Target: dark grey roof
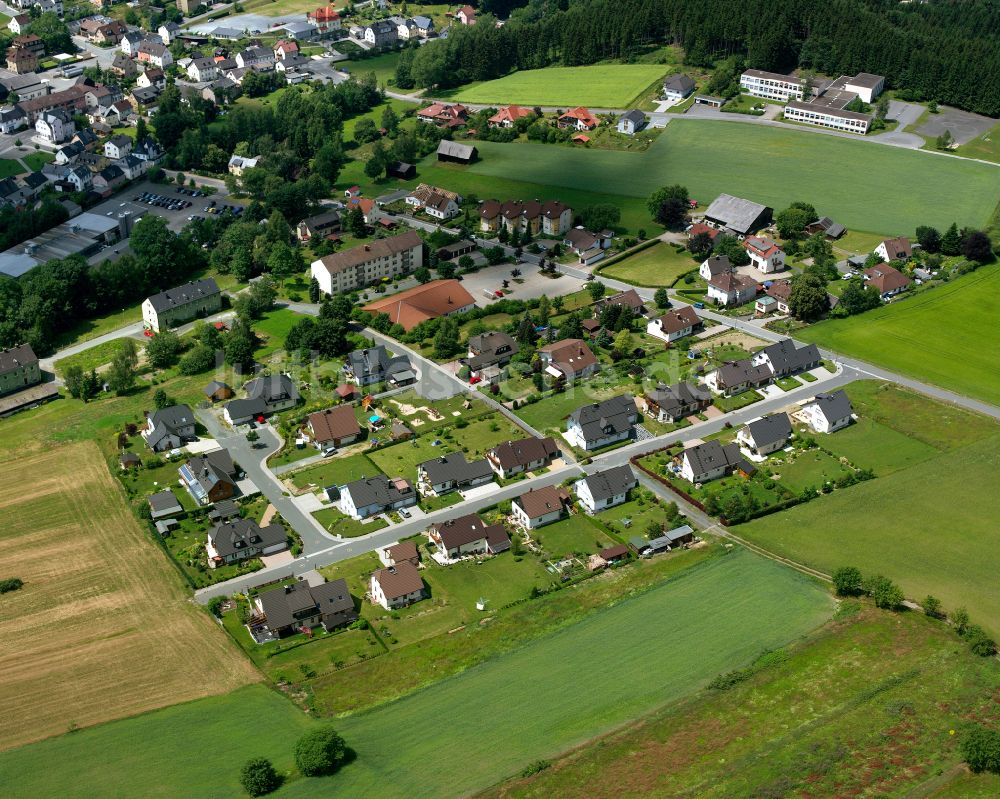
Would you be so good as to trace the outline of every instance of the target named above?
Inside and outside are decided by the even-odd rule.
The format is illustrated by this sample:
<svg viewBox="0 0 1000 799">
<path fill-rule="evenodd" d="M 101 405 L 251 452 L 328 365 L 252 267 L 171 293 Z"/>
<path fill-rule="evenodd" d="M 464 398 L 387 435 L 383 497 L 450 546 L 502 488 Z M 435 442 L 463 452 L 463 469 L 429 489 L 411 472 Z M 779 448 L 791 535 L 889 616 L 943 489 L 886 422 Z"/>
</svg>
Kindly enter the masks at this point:
<svg viewBox="0 0 1000 799">
<path fill-rule="evenodd" d="M 595 501 L 601 501 L 625 493 L 637 485 L 637 480 L 630 466 L 626 464 L 600 472 L 595 473 L 584 478 L 592 496 Z"/>
<path fill-rule="evenodd" d="M 755 225 L 761 216 L 770 213 L 771 209 L 764 205 L 726 194 L 720 194 L 710 205 L 704 214 L 706 218 L 721 222 L 727 227 L 739 233 L 748 233 Z"/>
<path fill-rule="evenodd" d="M 746 427 L 757 447 L 766 446 L 778 442 L 783 442 L 787 440 L 792 432 L 790 421 L 785 413 L 776 413 L 747 423 Z"/>
<path fill-rule="evenodd" d="M 287 535 L 284 527 L 280 524 L 275 523 L 262 528 L 254 521 L 247 519 L 237 519 L 233 521 L 218 524 L 208 535 L 218 555 L 224 557 L 231 555 L 248 548 L 256 548 L 261 549 L 273 546 L 286 541 Z"/>
<path fill-rule="evenodd" d="M 853 413 L 853 408 L 849 398 L 843 389 L 830 393 L 820 393 L 815 396 L 813 403 L 817 405 L 827 420 L 830 422 L 848 417 Z"/>
<path fill-rule="evenodd" d="M 371 377 L 381 380 L 397 373 L 413 369 L 406 355 L 390 356 L 385 346 L 379 344 L 378 346 L 362 350 L 356 350 L 348 354 L 347 361 L 353 375 L 359 379 Z"/>
<path fill-rule="evenodd" d="M 310 228 L 325 228 L 339 223 L 341 218 L 341 211 L 334 209 L 308 218 L 299 223 Z"/>
<path fill-rule="evenodd" d="M 664 82 L 664 89 L 671 90 L 684 94 L 693 91 L 696 85 L 694 80 L 686 74 L 681 73 L 667 77 Z"/>
<path fill-rule="evenodd" d="M 728 273 L 734 271 L 732 264 L 728 256 L 724 255 L 712 255 L 704 261 L 708 266 L 710 276 L 714 277 L 718 275 Z"/>
<path fill-rule="evenodd" d="M 181 505 L 171 490 L 166 489 L 148 497 L 148 503 L 152 511 L 155 513 L 181 509 Z"/>
<path fill-rule="evenodd" d="M 598 440 L 614 434 L 620 434 L 630 430 L 637 420 L 637 410 L 633 396 L 627 393 L 601 402 L 585 405 L 572 412 L 569 418 L 579 424 L 586 441 Z"/>
<path fill-rule="evenodd" d="M 626 120 L 630 121 L 635 125 L 641 125 L 646 123 L 646 116 L 641 110 L 635 109 L 631 109 L 622 114 L 619 118 L 619 122 Z"/>
<path fill-rule="evenodd" d="M 837 238 L 846 231 L 846 227 L 838 223 L 827 215 L 812 223 L 812 225 L 819 226 L 825 231 L 826 235 Z"/>
<path fill-rule="evenodd" d="M 817 346 L 813 344 L 808 344 L 800 348 L 796 348 L 794 341 L 790 339 L 785 339 L 765 347 L 760 353 L 766 355 L 770 362 L 775 373 L 779 374 L 798 371 L 819 362 L 821 358 Z"/>
<path fill-rule="evenodd" d="M 460 451 L 452 453 L 418 464 L 418 469 L 423 471 L 432 485 L 451 482 L 462 483 L 488 476 L 492 476 L 492 470 L 485 458 L 471 462 L 467 462 L 464 453 Z"/>
<path fill-rule="evenodd" d="M 0 351 L 0 374 L 29 365 L 38 363 L 38 359 L 33 352 L 32 348 L 27 344 L 23 344 L 15 347 Z"/>
<path fill-rule="evenodd" d="M 377 505 L 386 507 L 405 498 L 415 496 L 411 484 L 407 481 L 398 479 L 391 480 L 383 475 L 379 475 L 369 478 L 361 478 L 342 487 L 341 493 L 349 493 L 354 503 L 355 507 L 360 508 Z"/>
<path fill-rule="evenodd" d="M 173 432 L 178 431 L 185 427 L 193 426 L 196 422 L 189 406 L 185 404 L 178 404 L 157 410 L 149 415 L 149 422 L 152 427 L 163 425 Z"/>
<path fill-rule="evenodd" d="M 203 392 L 207 397 L 212 395 L 221 389 L 231 389 L 226 383 L 219 381 L 211 381 L 205 388 Z"/>
<path fill-rule="evenodd" d="M 256 378 L 247 383 L 245 387 L 249 399 L 260 399 L 267 405 L 275 404 L 290 399 L 297 401 L 300 397 L 300 393 L 288 375 L 282 373 L 275 375 L 268 375 Z"/>
<path fill-rule="evenodd" d="M 660 385 L 655 389 L 647 393 L 648 398 L 669 415 L 676 416 L 682 413 L 688 408 L 699 403 L 711 401 L 711 393 L 699 386 L 695 386 L 687 382 L 680 382 L 671 386 Z"/>
<path fill-rule="evenodd" d="M 235 484 L 237 470 L 227 449 L 222 449 L 192 457 L 179 471 L 188 478 L 198 483 L 206 494 L 216 485 L 221 482 Z"/>
<path fill-rule="evenodd" d="M 694 529 L 686 524 L 664 533 L 663 537 L 668 539 L 672 543 L 676 541 L 687 537 L 694 534 Z"/>
<path fill-rule="evenodd" d="M 231 419 L 242 419 L 263 414 L 267 412 L 267 405 L 262 398 L 250 398 L 246 399 L 236 399 L 232 400 L 226 404 L 225 408 L 228 414 Z"/>
<path fill-rule="evenodd" d="M 772 376 L 771 370 L 765 365 L 753 366 L 749 359 L 742 359 L 738 361 L 726 363 L 718 368 L 718 384 L 724 388 L 747 383 L 756 384 L 767 382 Z"/>
<path fill-rule="evenodd" d="M 737 464 L 742 458 L 738 444 L 731 443 L 724 446 L 717 440 L 711 440 L 702 444 L 687 449 L 682 453 L 682 457 L 686 457 L 690 463 L 695 477 L 709 472 L 721 467 L 731 468 Z"/>
<path fill-rule="evenodd" d="M 270 629 L 279 629 L 293 625 L 297 619 L 307 618 L 315 615 L 328 616 L 354 613 L 354 603 L 344 579 L 338 579 L 311 588 L 306 582 L 301 581 L 260 594 L 258 598 Z"/>
<path fill-rule="evenodd" d="M 439 144 L 437 151 L 438 155 L 442 154 L 451 157 L 471 160 L 475 155 L 476 151 L 476 147 L 448 140 L 442 140 Z"/>
<path fill-rule="evenodd" d="M 497 331 L 490 331 L 469 338 L 469 350 L 477 354 L 469 357 L 468 364 L 472 369 L 478 369 L 498 363 L 502 359 L 508 360 L 519 352 L 519 343 L 506 333 Z"/>
<path fill-rule="evenodd" d="M 214 279 L 208 278 L 202 280 L 191 282 L 175 288 L 167 290 L 151 296 L 148 299 L 154 310 L 158 313 L 198 301 L 206 297 L 219 294 L 219 289 Z"/>
<path fill-rule="evenodd" d="M 506 471 L 519 466 L 523 467 L 535 462 L 554 456 L 558 450 L 553 437 L 540 438 L 530 437 L 514 441 L 510 440 L 496 446 L 489 451 L 490 455 L 497 460 L 502 468 Z"/>
</svg>

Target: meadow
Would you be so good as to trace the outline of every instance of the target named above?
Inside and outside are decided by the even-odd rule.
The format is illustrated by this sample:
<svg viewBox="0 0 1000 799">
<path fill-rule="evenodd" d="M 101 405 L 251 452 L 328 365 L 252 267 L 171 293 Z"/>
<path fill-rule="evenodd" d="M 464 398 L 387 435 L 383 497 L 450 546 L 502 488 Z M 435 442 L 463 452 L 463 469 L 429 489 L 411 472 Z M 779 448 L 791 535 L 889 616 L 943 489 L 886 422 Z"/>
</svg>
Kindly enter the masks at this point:
<svg viewBox="0 0 1000 799">
<path fill-rule="evenodd" d="M 332 778 L 290 781 L 274 797 L 459 795 L 489 785 L 540 757 L 551 756 L 661 705 L 688 696 L 718 673 L 750 662 L 763 651 L 802 637 L 829 616 L 833 606 L 825 590 L 798 574 L 741 550 L 693 568 L 650 591 L 622 601 L 556 633 L 385 706 L 337 721 L 337 725 L 358 758 Z M 134 774 L 139 765 L 154 796 L 231 797 L 237 795 L 237 772 L 249 751 L 218 746 L 220 741 L 245 740 L 248 729 L 266 728 L 254 736 L 254 752 L 273 757 L 285 769 L 295 737 L 309 722 L 288 703 L 283 709 L 268 691 L 245 689 L 222 699 L 197 702 L 0 755 L 0 778 L 17 792 L 35 797 L 134 796 Z M 461 769 L 438 762 L 442 751 Z M 650 634 L 648 619 L 657 618 L 655 636 Z"/>
<path fill-rule="evenodd" d="M 900 583 L 907 596 L 918 601 L 929 593 L 939 598 L 950 611 L 964 605 L 979 623 L 1000 635 L 1000 596 L 994 588 L 994 576 L 1000 568 L 1000 534 L 996 529 L 993 497 L 1000 478 L 1000 425 L 988 419 L 894 386 L 868 381 L 848 385 L 847 390 L 868 435 L 866 441 L 854 437 L 859 424 L 829 436 L 816 436 L 817 443 L 837 456 L 847 456 L 856 466 L 874 468 L 878 478 L 734 528 L 735 533 L 776 553 L 829 573 L 841 565 L 855 565 L 866 573 L 883 573 Z"/>
<path fill-rule="evenodd" d="M 998 200 L 997 173 L 994 166 L 802 131 L 744 124 L 682 118 L 673 120 L 646 152 L 589 151 L 539 144 L 478 142 L 480 161 L 464 169 L 474 174 L 580 190 L 599 188 L 605 193 L 644 198 L 661 185 L 682 183 L 704 207 L 722 192 L 745 197 L 780 210 L 796 199 L 812 202 L 822 214 L 829 215 L 852 229 L 895 235 L 910 235 L 917 224 L 935 225 L 942 229 L 951 224 L 983 226 Z M 895 177 L 890 189 L 881 178 L 890 172 Z"/>
<path fill-rule="evenodd" d="M 194 698 L 222 693 L 261 679 L 258 673 L 236 652 L 216 625 L 187 599 L 180 577 L 132 516 L 96 445 L 83 442 L 8 461 L 0 469 L 0 575 L 22 578 L 25 587 L 4 597 L 0 612 L 0 639 L 5 643 L 0 659 L 0 701 L 5 709 L 4 733 L 0 745 L 5 748 Z"/>
<path fill-rule="evenodd" d="M 655 81 L 663 77 L 667 69 L 666 65 L 644 64 L 608 64 L 595 66 L 554 67 L 516 72 L 501 78 L 472 85 L 456 92 L 448 98 L 463 103 L 486 104 L 513 104 L 566 108 L 581 105 L 603 108 L 626 108 Z"/>
<path fill-rule="evenodd" d="M 673 286 L 682 276 L 698 267 L 698 261 L 688 253 L 678 250 L 673 246 L 663 242 L 654 245 L 606 266 L 599 266 L 595 271 L 601 276 L 645 287 L 658 287 Z"/>
<path fill-rule="evenodd" d="M 994 333 L 1000 309 L 1000 265 L 994 264 L 921 294 L 848 319 L 823 321 L 795 333 L 797 337 L 828 348 L 996 405 L 1000 405 L 1000 374 L 996 368 L 1000 355 L 1000 346 Z"/>
<path fill-rule="evenodd" d="M 996 797 L 1000 776 L 972 776 L 959 766 L 958 736 L 948 735 L 948 730 L 962 731 L 968 717 L 994 716 L 991 696 L 1000 678 L 997 661 L 974 658 L 946 627 L 916 614 L 892 615 L 848 601 L 836 620 L 805 643 L 760 660 L 757 672 L 727 690 L 709 691 L 650 716 L 639 724 L 592 743 L 560 759 L 536 776 L 512 781 L 479 794 L 480 799 L 559 799 L 586 796 L 590 799 L 659 796 L 743 799 L 750 797 L 931 797 L 947 799 Z"/>
</svg>

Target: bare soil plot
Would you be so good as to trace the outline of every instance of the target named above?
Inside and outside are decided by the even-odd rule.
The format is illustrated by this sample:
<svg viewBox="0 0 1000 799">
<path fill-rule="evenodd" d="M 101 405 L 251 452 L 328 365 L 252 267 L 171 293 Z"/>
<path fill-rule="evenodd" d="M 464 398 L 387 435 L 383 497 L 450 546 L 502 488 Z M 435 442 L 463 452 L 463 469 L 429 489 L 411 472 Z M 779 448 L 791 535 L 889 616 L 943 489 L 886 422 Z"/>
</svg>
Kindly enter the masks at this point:
<svg viewBox="0 0 1000 799">
<path fill-rule="evenodd" d="M 6 713 L 0 748 L 9 748 L 75 729 L 200 697 L 223 693 L 261 678 L 205 613 L 187 600 L 179 577 L 165 556 L 148 540 L 127 506 L 96 445 L 82 442 L 0 464 L 0 574 L 23 579 L 23 589 L 4 595 L 0 608 L 0 702 Z"/>
</svg>

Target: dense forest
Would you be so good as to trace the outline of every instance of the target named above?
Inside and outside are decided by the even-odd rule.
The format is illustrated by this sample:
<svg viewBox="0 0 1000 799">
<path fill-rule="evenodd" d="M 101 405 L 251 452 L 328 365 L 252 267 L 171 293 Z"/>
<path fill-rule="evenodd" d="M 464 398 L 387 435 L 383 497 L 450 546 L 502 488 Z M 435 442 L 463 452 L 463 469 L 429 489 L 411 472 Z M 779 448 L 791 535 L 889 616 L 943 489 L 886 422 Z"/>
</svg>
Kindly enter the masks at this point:
<svg viewBox="0 0 1000 799">
<path fill-rule="evenodd" d="M 916 100 L 931 100 L 994 116 L 1000 115 L 1000 4 L 986 0 L 958 3 L 932 2 L 902 4 L 893 0 L 787 0 L 781 3 L 761 0 L 534 0 L 512 11 L 507 24 L 497 29 L 484 14 L 479 25 L 453 30 L 450 37 L 404 53 L 397 83 L 405 85 L 452 87 L 469 81 L 495 79 L 515 69 L 535 69 L 555 64 L 584 65 L 607 59 L 631 60 L 653 44 L 683 44 L 688 64 L 702 67 L 734 54 L 745 58 L 748 67 L 784 72 L 800 67 L 834 75 L 865 71 L 885 75 L 889 86 Z M 484 7 L 504 14 L 513 3 L 483 3 Z"/>
</svg>

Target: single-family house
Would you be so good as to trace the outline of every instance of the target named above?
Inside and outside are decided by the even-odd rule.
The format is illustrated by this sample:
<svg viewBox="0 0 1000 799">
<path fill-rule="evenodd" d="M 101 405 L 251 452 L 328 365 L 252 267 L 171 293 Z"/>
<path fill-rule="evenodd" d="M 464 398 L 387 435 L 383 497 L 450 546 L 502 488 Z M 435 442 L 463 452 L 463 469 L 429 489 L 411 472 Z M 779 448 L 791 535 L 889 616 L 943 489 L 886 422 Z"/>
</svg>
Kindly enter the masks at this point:
<svg viewBox="0 0 1000 799">
<path fill-rule="evenodd" d="M 254 378 L 245 385 L 247 399 L 231 400 L 224 408 L 223 416 L 228 423 L 234 426 L 295 407 L 301 399 L 301 395 L 289 375 L 282 373 Z"/>
<path fill-rule="evenodd" d="M 160 409 L 146 415 L 146 422 L 141 434 L 148 447 L 155 452 L 161 452 L 177 448 L 183 444 L 196 438 L 195 425 L 195 419 L 190 407 L 184 404 L 177 404 Z"/>
<path fill-rule="evenodd" d="M 180 34 L 181 30 L 180 26 L 176 22 L 170 21 L 162 24 L 158 27 L 157 32 L 164 44 L 169 45 Z"/>
<path fill-rule="evenodd" d="M 645 303 L 635 289 L 629 289 L 606 297 L 596 301 L 593 305 L 595 313 L 595 318 L 600 316 L 604 309 L 610 307 L 623 306 L 629 309 L 634 318 L 644 315 L 647 310 Z"/>
<path fill-rule="evenodd" d="M 464 105 L 435 102 L 417 112 L 417 120 L 438 126 L 451 128 L 464 125 L 468 118 L 468 110 Z"/>
<path fill-rule="evenodd" d="M 327 6 L 318 8 L 306 13 L 306 21 L 316 26 L 318 32 L 322 34 L 330 33 L 341 30 L 342 22 L 339 13 L 331 4 Z"/>
<path fill-rule="evenodd" d="M 391 20 L 386 19 L 375 21 L 365 27 L 364 32 L 364 40 L 377 48 L 388 47 L 394 45 L 398 37 L 398 30 L 396 25 Z"/>
<path fill-rule="evenodd" d="M 186 71 L 189 79 L 195 82 L 208 82 L 216 80 L 219 76 L 219 72 L 217 64 L 214 58 L 208 57 L 194 58 L 187 67 Z"/>
<path fill-rule="evenodd" d="M 406 204 L 424 212 L 436 219 L 444 221 L 458 215 L 460 210 L 459 205 L 461 201 L 461 196 L 455 193 L 425 184 L 421 184 L 405 198 Z"/>
<path fill-rule="evenodd" d="M 633 436 L 638 419 L 638 413 L 635 401 L 631 394 L 626 393 L 600 402 L 591 403 L 580 407 L 573 411 L 567 419 L 565 437 L 572 444 L 585 451 L 595 450 L 628 439 Z"/>
<path fill-rule="evenodd" d="M 476 377 L 485 369 L 492 367 L 501 368 L 509 364 L 514 355 L 518 353 L 520 348 L 518 342 L 508 334 L 500 331 L 490 331 L 470 337 L 468 343 L 468 353 L 464 363 L 470 368 L 471 376 Z"/>
<path fill-rule="evenodd" d="M 31 18 L 29 14 L 17 14 L 12 16 L 7 25 L 8 29 L 15 35 L 19 35 L 24 34 L 31 23 Z"/>
<path fill-rule="evenodd" d="M 713 276 L 708 283 L 707 298 L 722 306 L 735 305 L 742 305 L 755 299 L 759 289 L 759 285 L 753 278 L 733 272 Z"/>
<path fill-rule="evenodd" d="M 586 108 L 581 106 L 567 111 L 560 116 L 557 121 L 558 127 L 586 131 L 592 130 L 599 125 L 599 120 Z"/>
<path fill-rule="evenodd" d="M 369 592 L 373 603 L 377 604 L 388 610 L 392 610 L 408 606 L 426 597 L 426 592 L 423 581 L 416 566 L 406 561 L 377 571 L 371 575 Z"/>
<path fill-rule="evenodd" d="M 490 128 L 512 128 L 519 119 L 531 117 L 535 114 L 532 109 L 516 105 L 502 107 L 487 121 Z"/>
<path fill-rule="evenodd" d="M 770 369 L 772 376 L 776 379 L 818 367 L 822 360 L 816 344 L 809 344 L 797 349 L 792 339 L 785 339 L 769 345 L 751 356 L 751 362 L 753 366 L 765 365 Z"/>
<path fill-rule="evenodd" d="M 555 378 L 563 377 L 567 382 L 588 377 L 595 373 L 599 366 L 599 362 L 587 344 L 580 339 L 566 339 L 548 344 L 539 348 L 537 353 L 546 373 Z"/>
<path fill-rule="evenodd" d="M 150 509 L 151 519 L 154 521 L 179 515 L 183 512 L 183 508 L 173 493 L 170 489 L 165 489 L 149 496 L 147 500 Z"/>
<path fill-rule="evenodd" d="M 341 214 L 339 210 L 334 209 L 317 215 L 309 217 L 298 223 L 295 231 L 297 239 L 301 242 L 309 242 L 315 238 L 320 240 L 342 229 Z"/>
<path fill-rule="evenodd" d="M 439 496 L 454 491 L 461 491 L 490 482 L 495 477 L 487 458 L 467 462 L 463 452 L 457 451 L 417 464 L 418 489 L 422 495 Z"/>
<path fill-rule="evenodd" d="M 775 241 L 765 237 L 749 236 L 744 240 L 743 245 L 751 261 L 751 265 L 763 273 L 769 273 L 783 270 L 785 266 L 785 254 Z"/>
<path fill-rule="evenodd" d="M 218 524 L 207 533 L 206 550 L 210 567 L 214 568 L 281 551 L 288 547 L 288 537 L 284 526 L 279 523 L 273 523 L 261 528 L 255 520 L 238 518 Z"/>
<path fill-rule="evenodd" d="M 133 139 L 126 135 L 118 134 L 113 136 L 104 143 L 104 155 L 108 158 L 116 160 L 123 158 L 132 153 Z"/>
<path fill-rule="evenodd" d="M 118 161 L 116 165 L 121 169 L 124 175 L 127 180 L 133 180 L 142 176 L 145 172 L 147 167 L 146 163 L 140 160 L 134 155 L 130 155 L 125 158 Z"/>
<path fill-rule="evenodd" d="M 340 447 L 357 441 L 361 435 L 361 429 L 352 406 L 348 404 L 344 404 L 309 414 L 306 421 L 306 425 L 317 449 L 324 450 L 330 446 Z"/>
<path fill-rule="evenodd" d="M 164 151 L 159 144 L 148 136 L 143 139 L 136 141 L 133 147 L 133 155 L 148 164 L 155 164 L 163 157 Z"/>
<path fill-rule="evenodd" d="M 570 496 L 563 488 L 556 486 L 546 486 L 538 489 L 533 489 L 514 498 L 511 505 L 511 518 L 514 523 L 526 529 L 536 529 L 544 525 L 557 521 L 561 518 L 571 502 Z"/>
<path fill-rule="evenodd" d="M 229 173 L 237 177 L 242 177 L 245 171 L 249 169 L 256 168 L 260 160 L 260 156 L 253 157 L 240 156 L 233 154 L 228 163 L 228 169 Z"/>
<path fill-rule="evenodd" d="M 648 121 L 646 115 L 641 111 L 637 109 L 631 109 L 622 114 L 618 119 L 617 125 L 617 129 L 619 133 L 627 135 L 634 135 L 646 127 Z"/>
<path fill-rule="evenodd" d="M 774 376 L 769 365 L 765 364 L 756 365 L 752 364 L 750 358 L 732 362 L 727 362 L 705 376 L 705 383 L 712 391 L 728 397 L 750 389 L 766 385 L 772 381 Z"/>
<path fill-rule="evenodd" d="M 904 237 L 898 237 L 881 241 L 874 251 L 885 263 L 906 262 L 912 255 L 912 247 L 908 238 Z"/>
<path fill-rule="evenodd" d="M 593 514 L 605 509 L 624 503 L 628 496 L 628 492 L 639 485 L 630 465 L 626 464 L 586 476 L 574 483 L 574 491 L 581 504 L 588 513 Z"/>
<path fill-rule="evenodd" d="M 882 299 L 887 300 L 908 289 L 912 283 L 911 279 L 894 267 L 887 264 L 880 264 L 865 270 L 863 274 L 865 282 L 877 289 Z"/>
<path fill-rule="evenodd" d="M 709 482 L 731 473 L 743 460 L 739 445 L 735 443 L 723 445 L 717 440 L 712 440 L 686 449 L 679 456 L 682 477 L 693 484 Z"/>
<path fill-rule="evenodd" d="M 779 313 L 786 314 L 790 314 L 790 298 L 792 285 L 790 279 L 772 281 L 765 289 L 765 296 L 772 298 L 775 302 L 775 308 Z"/>
<path fill-rule="evenodd" d="M 506 441 L 488 450 L 485 454 L 490 466 L 499 477 L 506 479 L 527 472 L 544 468 L 560 454 L 555 441 L 552 437 L 537 438 L 529 437 L 523 439 Z"/>
<path fill-rule="evenodd" d="M 407 356 L 403 355 L 390 356 L 384 344 L 365 349 L 352 351 L 346 358 L 343 367 L 345 379 L 359 386 L 366 386 L 385 382 L 394 387 L 409 385 L 416 381 L 416 376 Z"/>
<path fill-rule="evenodd" d="M 340 505 L 342 512 L 355 519 L 364 519 L 371 516 L 415 505 L 417 501 L 417 494 L 410 482 L 402 477 L 388 478 L 382 474 L 368 478 L 362 478 L 340 487 Z"/>
<path fill-rule="evenodd" d="M 470 26 L 476 24 L 476 17 L 475 10 L 469 5 L 465 5 L 456 12 L 454 18 L 463 25 Z"/>
<path fill-rule="evenodd" d="M 263 47 L 249 47 L 237 53 L 235 60 L 238 68 L 247 69 L 254 67 L 262 67 L 266 69 L 273 67 L 275 60 L 274 54 L 271 49 Z"/>
<path fill-rule="evenodd" d="M 686 417 L 704 410 L 712 404 L 711 393 L 698 386 L 683 381 L 670 386 L 660 384 L 654 389 L 647 392 L 637 400 L 637 405 L 647 414 L 660 423 L 675 423 Z"/>
<path fill-rule="evenodd" d="M 753 456 L 761 457 L 766 456 L 783 448 L 792 434 L 792 429 L 788 416 L 783 412 L 763 416 L 744 425 L 737 433 L 736 441 L 744 451 Z"/>
<path fill-rule="evenodd" d="M 708 281 L 717 276 L 733 272 L 734 268 L 728 256 L 724 255 L 711 255 L 699 267 L 699 274 L 704 280 Z"/>
<path fill-rule="evenodd" d="M 251 626 L 264 629 L 273 636 L 281 638 L 299 631 L 321 626 L 327 632 L 347 626 L 359 618 L 353 598 L 344 579 L 338 579 L 317 585 L 310 585 L 306 579 L 259 593 L 254 598 L 255 613 L 251 619 Z"/>
<path fill-rule="evenodd" d="M 803 406 L 797 415 L 804 419 L 813 430 L 818 433 L 832 433 L 849 425 L 853 417 L 853 410 L 851 402 L 845 391 L 841 389 L 830 393 L 819 393 L 810 401 Z"/>
<path fill-rule="evenodd" d="M 0 107 L 0 133 L 7 134 L 13 133 L 27 126 L 27 115 L 19 105 L 9 105 Z"/>
<path fill-rule="evenodd" d="M 29 344 L 22 344 L 11 348 L 0 350 L 0 396 L 4 396 L 37 384 L 41 382 L 41 373 L 38 359 Z"/>
<path fill-rule="evenodd" d="M 487 525 L 475 514 L 468 514 L 460 517 L 431 525 L 427 532 L 429 542 L 435 545 L 440 553 L 449 560 L 455 560 L 464 557 L 482 555 L 495 555 L 510 549 L 510 539 L 502 524 Z"/>
<path fill-rule="evenodd" d="M 702 326 L 702 322 L 693 306 L 685 306 L 669 311 L 661 316 L 650 319 L 647 324 L 646 330 L 648 334 L 670 343 L 691 335 Z"/>
<path fill-rule="evenodd" d="M 134 59 L 138 54 L 139 47 L 145 38 L 140 31 L 126 31 L 119 40 L 119 46 L 121 54 Z"/>
<path fill-rule="evenodd" d="M 236 494 L 238 470 L 227 449 L 220 449 L 192 457 L 178 469 L 181 482 L 199 505 L 207 505 L 218 501 L 232 498 Z"/>
<path fill-rule="evenodd" d="M 696 87 L 696 83 L 688 74 L 678 73 L 667 77 L 664 82 L 663 87 L 663 95 L 664 99 L 679 102 L 685 99 L 693 92 Z"/>
<path fill-rule="evenodd" d="M 65 165 L 75 162 L 78 158 L 85 150 L 84 146 L 80 142 L 71 142 L 57 149 L 54 158 L 54 163 L 61 165 Z"/>
<path fill-rule="evenodd" d="M 65 181 L 73 186 L 73 191 L 78 192 L 85 192 L 92 188 L 93 184 L 93 174 L 90 169 L 82 165 L 78 165 L 70 168 L 65 177 Z"/>
</svg>

